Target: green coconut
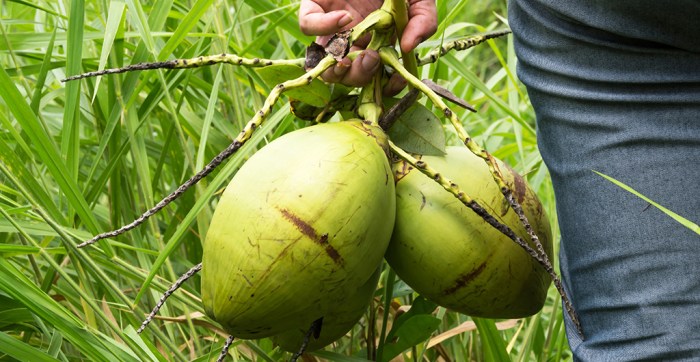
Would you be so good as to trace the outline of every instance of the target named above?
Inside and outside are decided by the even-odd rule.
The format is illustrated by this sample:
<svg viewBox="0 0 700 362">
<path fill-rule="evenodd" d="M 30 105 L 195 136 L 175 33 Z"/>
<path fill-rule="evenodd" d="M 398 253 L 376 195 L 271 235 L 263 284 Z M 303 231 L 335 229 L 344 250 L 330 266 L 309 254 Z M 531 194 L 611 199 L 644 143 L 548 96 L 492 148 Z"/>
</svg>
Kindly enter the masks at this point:
<svg viewBox="0 0 700 362">
<path fill-rule="evenodd" d="M 386 156 L 387 138 L 380 128 L 357 121 L 316 125 L 292 132 L 268 144 L 250 158 L 235 175 L 220 199 L 205 240 L 202 264 L 202 299 L 207 315 L 218 322 L 229 333 L 239 338 L 263 338 L 297 328 L 306 328 L 342 301 L 354 295 L 367 281 L 381 262 L 389 242 L 395 217 L 395 191 L 391 169 Z"/>
<path fill-rule="evenodd" d="M 320 349 L 330 344 L 344 336 L 358 323 L 367 309 L 372 299 L 377 286 L 380 274 L 380 268 L 378 268 L 374 274 L 364 284 L 345 300 L 339 301 L 328 310 L 322 317 L 320 332 L 317 337 L 311 336 L 306 347 L 306 351 L 312 351 Z M 273 342 L 278 345 L 284 350 L 290 352 L 297 352 L 302 344 L 310 326 L 303 328 L 296 328 L 272 337 Z"/>
<path fill-rule="evenodd" d="M 537 313 L 543 306 L 551 280 L 547 272 L 524 250 L 512 240 L 495 229 L 431 179 L 401 162 L 393 164 L 397 175 L 397 217 L 391 242 L 385 258 L 399 276 L 418 293 L 441 306 L 475 317 L 498 318 L 519 318 Z M 500 222 L 508 226 L 521 238 L 534 246 L 516 214 L 508 205 L 488 170 L 486 163 L 463 147 L 449 147 L 445 156 L 423 156 L 422 160 L 458 185 L 470 197 L 475 200 Z M 550 260 L 552 256 L 552 237 L 550 224 L 538 198 L 521 176 L 498 160 L 500 170 L 523 209 Z"/>
</svg>

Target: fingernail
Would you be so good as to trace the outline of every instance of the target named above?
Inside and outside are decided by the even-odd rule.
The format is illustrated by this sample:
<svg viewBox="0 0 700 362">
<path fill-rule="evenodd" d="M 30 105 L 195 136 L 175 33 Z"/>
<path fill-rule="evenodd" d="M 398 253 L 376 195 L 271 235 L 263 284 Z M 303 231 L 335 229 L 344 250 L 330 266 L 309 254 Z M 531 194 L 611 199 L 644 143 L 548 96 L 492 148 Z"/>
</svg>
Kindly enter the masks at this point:
<svg viewBox="0 0 700 362">
<path fill-rule="evenodd" d="M 414 45 L 414 49 L 418 47 L 418 45 L 419 45 L 425 40 L 421 37 L 419 37 L 416 41 Z"/>
<path fill-rule="evenodd" d="M 336 76 L 342 76 L 347 73 L 347 72 L 350 68 L 350 64 L 346 64 L 350 62 L 344 61 L 348 58 L 344 58 L 343 61 L 339 62 L 334 66 L 333 71 Z"/>
<path fill-rule="evenodd" d="M 401 51 L 408 52 L 417 48 L 418 45 L 423 42 L 424 39 L 421 37 L 419 37 L 415 39 L 413 43 L 409 44 L 410 48 L 408 49 L 403 49 L 403 46 Z"/>
<path fill-rule="evenodd" d="M 361 58 L 362 56 L 361 62 L 363 69 L 369 72 L 373 72 L 375 71 L 379 64 L 379 59 L 375 54 L 368 52 L 365 51 L 360 54 Z"/>
<path fill-rule="evenodd" d="M 340 18 L 337 22 L 337 26 L 340 28 L 344 27 L 349 24 L 354 20 L 349 12 L 346 12 L 344 16 Z"/>
</svg>

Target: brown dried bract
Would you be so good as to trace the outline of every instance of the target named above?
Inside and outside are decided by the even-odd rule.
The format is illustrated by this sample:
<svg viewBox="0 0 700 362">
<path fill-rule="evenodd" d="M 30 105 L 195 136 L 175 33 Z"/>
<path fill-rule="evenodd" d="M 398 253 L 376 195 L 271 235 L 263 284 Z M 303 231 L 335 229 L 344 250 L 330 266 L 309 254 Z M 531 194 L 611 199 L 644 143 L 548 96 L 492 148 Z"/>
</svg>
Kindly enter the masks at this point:
<svg viewBox="0 0 700 362">
<path fill-rule="evenodd" d="M 380 118 L 379 123 L 380 127 L 384 130 L 387 131 L 404 112 L 414 104 L 418 97 L 419 93 L 418 89 L 412 89 L 400 100 L 395 104 Z"/>
<path fill-rule="evenodd" d="M 336 33 L 328 42 L 325 47 L 325 51 L 330 54 L 338 61 L 342 60 L 348 53 L 350 48 L 349 37 L 350 39 L 351 30 L 347 30 L 342 32 Z"/>
<path fill-rule="evenodd" d="M 313 42 L 306 49 L 305 63 L 304 67 L 307 72 L 317 66 L 320 62 L 327 54 L 323 47 L 320 44 Z"/>
<path fill-rule="evenodd" d="M 464 108 L 473 112 L 476 112 L 476 109 L 468 103 L 455 95 L 447 89 L 439 85 L 428 79 L 425 79 L 421 81 L 437 94 L 443 98 L 448 100 Z"/>
</svg>

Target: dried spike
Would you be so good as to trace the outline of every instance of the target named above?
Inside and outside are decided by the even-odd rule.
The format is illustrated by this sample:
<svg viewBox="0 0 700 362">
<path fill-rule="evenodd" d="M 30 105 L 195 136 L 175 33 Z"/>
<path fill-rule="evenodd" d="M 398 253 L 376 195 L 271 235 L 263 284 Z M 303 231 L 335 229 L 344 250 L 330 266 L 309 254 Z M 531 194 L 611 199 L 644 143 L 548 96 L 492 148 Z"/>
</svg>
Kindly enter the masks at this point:
<svg viewBox="0 0 700 362">
<path fill-rule="evenodd" d="M 118 229 L 100 234 L 76 246 L 79 248 L 92 244 L 103 239 L 117 236 L 135 228 L 140 225 L 153 215 L 175 200 L 191 187 L 199 182 L 233 154 L 249 140 L 255 129 L 259 128 L 282 93 L 290 89 L 301 87 L 308 83 L 308 79 L 312 80 L 318 77 L 327 69 L 337 62 L 330 55 L 325 58 L 314 68 L 306 73 L 295 79 L 284 82 L 282 87 L 273 87 L 262 107 L 248 123 L 234 141 L 223 151 L 213 159 L 200 171 L 159 202 L 152 208 L 148 210 L 132 222 Z"/>
<path fill-rule="evenodd" d="M 203 56 L 187 59 L 177 59 L 159 62 L 141 63 L 130 65 L 120 68 L 109 69 L 85 73 L 68 77 L 60 81 L 65 82 L 92 77 L 113 74 L 126 73 L 124 72 L 158 69 L 181 69 L 201 67 L 222 63 L 252 67 L 261 67 L 279 64 L 288 64 L 300 66 L 304 66 L 304 59 L 282 60 L 259 59 L 261 58 L 249 59 L 240 57 L 234 54 L 229 54 L 224 53 L 208 56 Z"/>
<path fill-rule="evenodd" d="M 168 298 L 186 281 L 200 271 L 202 267 L 201 262 L 193 267 L 184 274 L 178 278 L 178 279 L 169 289 L 165 291 L 156 305 L 139 327 L 137 331 L 140 334 L 152 320 L 165 303 Z"/>
<path fill-rule="evenodd" d="M 217 358 L 216 362 L 223 362 L 225 358 L 228 354 L 228 351 L 235 338 L 233 335 L 230 335 L 226 340 L 218 358 Z"/>
<path fill-rule="evenodd" d="M 313 322 L 312 323 L 307 331 L 304 336 L 302 344 L 300 347 L 299 351 L 294 354 L 290 360 L 290 362 L 297 362 L 298 358 L 302 356 L 306 349 L 312 335 L 316 340 L 320 335 L 322 326 L 323 316 Z"/>
<path fill-rule="evenodd" d="M 61 82 L 66 82 L 81 79 L 112 74 L 116 74 L 123 73 L 131 71 L 148 70 L 153 69 L 174 69 L 175 61 L 162 61 L 164 62 L 139 63 L 119 68 L 107 69 L 99 71 L 89 72 L 77 75 L 71 76 L 61 80 Z"/>
<path fill-rule="evenodd" d="M 196 184 L 208 175 L 222 163 L 237 151 L 244 143 L 248 138 L 244 132 L 239 138 L 246 138 L 242 142 L 237 139 L 232 142 L 229 146 L 220 153 L 200 171 L 181 185 L 174 191 L 160 201 L 153 207 L 145 212 L 129 224 L 123 226 L 115 230 L 99 234 L 88 240 L 77 245 L 78 249 L 84 247 L 103 239 L 115 237 L 135 228 L 178 198 L 187 190 Z"/>
</svg>

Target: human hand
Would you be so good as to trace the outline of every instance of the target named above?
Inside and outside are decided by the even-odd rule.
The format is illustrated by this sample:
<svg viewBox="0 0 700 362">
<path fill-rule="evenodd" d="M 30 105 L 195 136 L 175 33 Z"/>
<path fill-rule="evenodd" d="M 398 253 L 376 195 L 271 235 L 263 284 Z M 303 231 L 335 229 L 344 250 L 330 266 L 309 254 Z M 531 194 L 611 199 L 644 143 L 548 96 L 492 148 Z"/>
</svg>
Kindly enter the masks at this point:
<svg viewBox="0 0 700 362">
<path fill-rule="evenodd" d="M 382 6 L 383 0 L 302 0 L 299 13 L 299 21 L 302 32 L 308 35 L 317 35 L 317 43 L 325 45 L 334 33 L 352 28 L 373 11 Z M 322 74 L 323 79 L 329 82 L 337 82 L 350 86 L 360 87 L 367 84 L 375 73 L 379 70 L 380 62 L 378 54 L 373 50 L 363 50 L 354 61 L 345 58 Z M 435 0 L 409 0 L 409 20 L 400 40 L 400 45 L 403 52 L 411 51 L 421 42 L 429 37 L 437 30 L 437 15 Z M 397 76 L 393 76 L 385 88 L 385 93 L 390 94 L 398 93 L 405 85 L 405 80 Z M 352 45 L 350 51 L 361 50 L 365 48 L 369 41 L 367 36 Z"/>
</svg>

